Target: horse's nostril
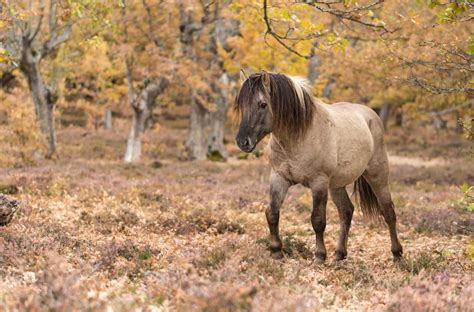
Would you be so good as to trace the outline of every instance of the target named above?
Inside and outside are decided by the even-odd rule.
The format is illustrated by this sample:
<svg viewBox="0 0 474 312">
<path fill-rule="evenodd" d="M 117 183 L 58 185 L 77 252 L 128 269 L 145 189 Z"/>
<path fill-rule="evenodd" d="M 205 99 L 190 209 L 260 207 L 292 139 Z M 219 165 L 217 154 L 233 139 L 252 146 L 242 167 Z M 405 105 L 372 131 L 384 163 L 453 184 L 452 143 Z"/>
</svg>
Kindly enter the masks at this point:
<svg viewBox="0 0 474 312">
<path fill-rule="evenodd" d="M 244 140 L 244 146 L 248 147 L 250 144 L 250 142 L 248 138 Z"/>
</svg>

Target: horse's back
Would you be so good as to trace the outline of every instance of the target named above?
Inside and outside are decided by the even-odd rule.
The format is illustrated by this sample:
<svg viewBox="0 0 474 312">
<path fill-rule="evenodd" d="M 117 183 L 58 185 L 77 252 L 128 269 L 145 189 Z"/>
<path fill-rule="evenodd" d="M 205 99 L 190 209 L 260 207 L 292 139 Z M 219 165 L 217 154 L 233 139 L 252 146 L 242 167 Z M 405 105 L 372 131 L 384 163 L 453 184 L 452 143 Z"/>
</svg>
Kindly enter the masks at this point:
<svg viewBox="0 0 474 312">
<path fill-rule="evenodd" d="M 326 106 L 331 116 L 334 123 L 334 129 L 333 133 L 337 140 L 338 149 L 337 156 L 337 173 L 334 180 L 331 184 L 335 186 L 346 184 L 348 180 L 352 180 L 360 176 L 364 171 L 376 152 L 383 143 L 383 126 L 379 117 L 373 110 L 366 106 L 362 105 L 342 102 Z"/>
<path fill-rule="evenodd" d="M 384 128 L 382 122 L 379 117 L 377 113 L 369 107 L 364 105 L 345 102 L 335 103 L 336 104 L 329 105 L 329 109 L 332 113 L 333 117 L 335 117 L 339 122 L 349 124 L 348 128 L 359 127 L 367 127 L 371 134 L 374 140 L 378 140 L 383 139 Z M 359 123 L 360 121 L 364 121 L 364 123 Z"/>
</svg>

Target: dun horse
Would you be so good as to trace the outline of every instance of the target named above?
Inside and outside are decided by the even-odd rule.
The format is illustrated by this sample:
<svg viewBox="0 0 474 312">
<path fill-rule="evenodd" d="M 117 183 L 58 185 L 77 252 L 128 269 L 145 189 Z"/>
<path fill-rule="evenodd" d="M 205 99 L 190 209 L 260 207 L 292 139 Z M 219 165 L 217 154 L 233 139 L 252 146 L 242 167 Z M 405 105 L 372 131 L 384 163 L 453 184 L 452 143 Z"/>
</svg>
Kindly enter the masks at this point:
<svg viewBox="0 0 474 312">
<path fill-rule="evenodd" d="M 389 168 L 387 154 L 383 136 L 383 125 L 377 114 L 366 106 L 348 103 L 324 104 L 312 96 L 309 88 L 304 79 L 279 74 L 263 72 L 251 76 L 245 80 L 236 98 L 234 108 L 240 117 L 240 126 L 236 139 L 237 144 L 242 151 L 251 152 L 262 138 L 271 133 L 268 148 L 268 157 L 271 165 L 270 190 L 270 204 L 266 212 L 266 216 L 270 232 L 270 248 L 272 257 L 276 259 L 283 257 L 281 240 L 279 234 L 279 224 L 280 208 L 291 185 L 300 184 L 312 190 L 313 206 L 311 221 L 316 237 L 316 261 L 323 263 L 327 254 L 324 242 L 324 234 L 326 226 L 326 207 L 329 191 L 338 211 L 340 219 L 340 234 L 335 255 L 336 260 L 343 260 L 347 255 L 347 241 L 354 209 L 346 189 L 347 185 L 354 183 L 364 215 L 371 217 L 383 217 L 388 226 L 391 240 L 391 250 L 395 261 L 402 257 L 402 248 L 397 235 L 395 214 L 388 183 Z"/>
</svg>

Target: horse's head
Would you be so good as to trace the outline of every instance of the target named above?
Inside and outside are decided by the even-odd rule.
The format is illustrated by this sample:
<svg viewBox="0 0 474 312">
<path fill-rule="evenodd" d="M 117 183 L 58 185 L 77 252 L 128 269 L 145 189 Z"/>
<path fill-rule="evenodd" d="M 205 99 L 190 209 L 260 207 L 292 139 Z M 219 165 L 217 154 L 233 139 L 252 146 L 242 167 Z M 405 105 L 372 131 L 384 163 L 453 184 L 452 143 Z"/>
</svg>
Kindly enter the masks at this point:
<svg viewBox="0 0 474 312">
<path fill-rule="evenodd" d="M 252 75 L 245 80 L 235 100 L 234 109 L 239 117 L 240 121 L 239 130 L 236 139 L 237 144 L 242 151 L 246 152 L 250 152 L 254 149 L 258 142 L 264 138 L 268 133 L 273 133 L 281 138 L 292 138 L 296 139 L 301 135 L 305 133 L 312 120 L 314 106 L 312 98 L 304 81 L 296 78 L 292 78 L 286 75 L 263 72 L 261 73 Z"/>
<path fill-rule="evenodd" d="M 271 99 L 269 90 L 270 82 L 268 73 L 254 74 L 245 80 L 236 98 L 234 107 L 240 118 L 240 124 L 238 133 L 236 139 L 237 144 L 242 151 L 246 152 L 250 152 L 254 149 L 258 142 L 268 134 L 272 132 L 273 121 L 270 103 Z"/>
</svg>

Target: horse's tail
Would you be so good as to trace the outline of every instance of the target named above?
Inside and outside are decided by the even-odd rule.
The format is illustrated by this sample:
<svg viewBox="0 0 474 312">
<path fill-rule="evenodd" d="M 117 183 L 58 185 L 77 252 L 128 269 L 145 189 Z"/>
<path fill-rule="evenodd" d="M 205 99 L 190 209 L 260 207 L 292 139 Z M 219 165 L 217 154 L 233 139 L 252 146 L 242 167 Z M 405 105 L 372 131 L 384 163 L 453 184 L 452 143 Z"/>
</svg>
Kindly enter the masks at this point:
<svg viewBox="0 0 474 312">
<path fill-rule="evenodd" d="M 364 216 L 370 219 L 379 219 L 382 215 L 382 211 L 376 196 L 367 180 L 361 175 L 354 183 L 354 193 L 358 199 L 362 212 Z"/>
</svg>

